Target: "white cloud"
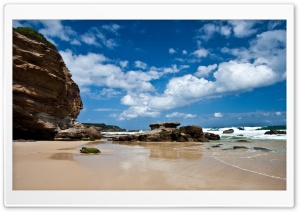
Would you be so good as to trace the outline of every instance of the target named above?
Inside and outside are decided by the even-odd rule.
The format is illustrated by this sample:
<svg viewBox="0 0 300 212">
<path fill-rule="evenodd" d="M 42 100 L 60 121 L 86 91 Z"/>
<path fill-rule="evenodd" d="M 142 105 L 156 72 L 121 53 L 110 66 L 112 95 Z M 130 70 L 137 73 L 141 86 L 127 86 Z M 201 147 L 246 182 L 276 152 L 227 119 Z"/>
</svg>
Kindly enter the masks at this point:
<svg viewBox="0 0 300 212">
<path fill-rule="evenodd" d="M 252 28 L 258 23 L 258 21 L 244 20 L 234 20 L 232 21 L 228 21 L 228 22 L 233 28 L 234 35 L 239 38 L 247 37 L 257 32 L 257 29 Z"/>
<path fill-rule="evenodd" d="M 220 34 L 226 36 L 224 37 L 229 37 L 231 34 L 231 27 L 227 25 L 223 26 L 220 28 Z"/>
<path fill-rule="evenodd" d="M 256 65 L 249 63 L 241 63 L 237 61 L 230 61 L 228 62 L 224 62 L 219 65 L 218 70 L 214 74 L 216 81 L 215 87 L 216 93 L 223 93 L 238 92 L 249 91 L 253 89 L 253 88 L 270 85 L 277 81 L 277 76 L 275 72 L 269 67 L 265 65 Z"/>
<path fill-rule="evenodd" d="M 204 66 L 199 66 L 196 73 L 194 74 L 199 77 L 204 77 L 209 75 L 209 73 L 210 73 L 217 68 L 217 64 L 212 64 L 214 65 Z"/>
<path fill-rule="evenodd" d="M 127 67 L 129 62 L 127 61 L 120 61 L 119 63 L 122 68 L 126 68 Z"/>
<path fill-rule="evenodd" d="M 146 72 L 138 71 L 131 71 L 125 72 L 118 66 L 114 64 L 109 64 L 109 59 L 101 54 L 88 53 L 87 55 L 75 55 L 69 50 L 64 51 L 60 51 L 60 52 L 67 66 L 73 75 L 73 79 L 80 87 L 84 87 L 92 85 L 101 86 L 106 86 L 113 89 L 118 88 L 123 89 L 127 91 L 154 91 L 155 89 L 149 81 L 154 79 L 158 79 L 161 75 L 160 73 L 154 70 L 150 70 Z"/>
<path fill-rule="evenodd" d="M 135 61 L 135 66 L 136 68 L 145 69 L 147 68 L 147 64 L 143 62 L 139 61 Z"/>
<path fill-rule="evenodd" d="M 219 118 L 223 117 L 223 114 L 219 112 L 215 112 L 217 113 L 214 113 L 214 117 Z"/>
<path fill-rule="evenodd" d="M 117 24 L 106 24 L 108 25 L 103 25 L 102 28 L 105 29 L 105 30 L 110 32 L 116 35 L 120 35 L 118 33 L 118 31 L 121 27 Z"/>
<path fill-rule="evenodd" d="M 176 64 L 174 65 L 173 65 L 170 67 L 164 68 L 163 71 L 165 74 L 170 73 L 176 73 L 180 71 L 180 69 L 178 69 Z M 183 66 L 182 66 L 181 68 L 187 68 Z"/>
<path fill-rule="evenodd" d="M 172 54 L 176 53 L 176 50 L 172 49 L 174 48 L 169 48 L 169 53 Z"/>
<path fill-rule="evenodd" d="M 76 36 L 77 33 L 71 28 L 67 26 L 63 26 L 60 20 L 42 20 L 38 21 L 43 25 L 43 28 L 38 31 L 46 37 L 55 38 L 55 37 L 65 41 L 70 41 L 71 38 L 69 37 L 73 37 Z"/>
<path fill-rule="evenodd" d="M 185 50 L 183 50 L 182 53 L 184 55 L 186 55 L 188 52 Z"/>
<path fill-rule="evenodd" d="M 74 40 L 71 40 L 70 44 L 75 45 L 81 45 L 80 41 L 76 39 L 72 39 Z"/>
<path fill-rule="evenodd" d="M 81 40 L 85 43 L 89 45 L 93 45 L 100 46 L 100 44 L 101 43 L 97 42 L 97 40 L 96 36 L 92 33 L 88 32 L 90 33 L 86 33 L 81 36 Z"/>
<path fill-rule="evenodd" d="M 190 68 L 190 66 L 188 65 L 180 65 L 179 69 L 181 70 L 184 69 Z"/>
<path fill-rule="evenodd" d="M 111 31 L 107 29 L 109 28 L 109 25 L 104 25 L 101 27 L 93 27 L 91 28 L 81 36 L 82 41 L 87 44 L 90 45 L 94 45 L 98 46 L 102 45 L 108 48 L 112 49 L 117 46 L 118 46 L 117 42 L 112 38 L 108 38 L 107 35 L 104 34 L 103 29 L 108 28 L 105 30 Z M 113 33 L 114 36 L 117 36 L 115 35 L 117 34 Z M 107 26 L 105 27 L 103 28 L 103 26 Z"/>
<path fill-rule="evenodd" d="M 120 120 L 127 120 L 139 117 L 155 117 L 159 116 L 160 113 L 156 111 L 151 110 L 149 107 L 145 106 L 133 106 L 121 113 L 119 117 Z"/>
<path fill-rule="evenodd" d="M 116 90 L 112 88 L 104 88 L 99 92 L 99 96 L 101 96 L 107 98 L 111 98 L 117 96 L 121 94 L 121 92 Z"/>
<path fill-rule="evenodd" d="M 230 61 L 219 64 L 217 71 L 214 73 L 215 81 L 209 81 L 202 78 L 198 78 L 189 74 L 179 77 L 172 78 L 166 86 L 164 93 L 155 95 L 145 94 L 144 92 L 143 96 L 135 94 L 128 94 L 123 100 L 123 104 L 131 106 L 130 110 L 126 110 L 126 115 L 129 116 L 132 111 L 136 115 L 142 113 L 140 107 L 148 109 L 146 111 L 148 115 L 152 110 L 156 115 L 162 111 L 176 108 L 191 104 L 203 99 L 213 98 L 232 93 L 241 93 L 255 88 L 272 84 L 278 80 L 277 74 L 272 69 L 265 65 L 257 65 L 235 61 Z M 134 111 L 136 110 L 140 111 L 138 113 Z"/>
<path fill-rule="evenodd" d="M 174 113 L 168 114 L 167 113 L 166 118 L 185 118 L 183 119 L 194 118 L 198 116 L 194 114 L 189 114 L 176 112 L 172 112 Z"/>
<path fill-rule="evenodd" d="M 115 111 L 119 111 L 119 109 L 105 108 L 99 108 L 92 110 L 98 112 L 102 112 Z"/>
<path fill-rule="evenodd" d="M 220 52 L 232 54 L 237 57 L 237 60 L 248 63 L 251 62 L 256 66 L 263 65 L 270 67 L 273 71 L 277 73 L 277 77 L 282 78 L 280 79 L 285 79 L 286 67 L 286 30 L 274 30 L 272 31 L 267 31 L 257 35 L 255 39 L 250 42 L 250 46 L 248 49 L 244 48 L 236 48 L 230 49 L 226 47 L 222 48 Z"/>
<path fill-rule="evenodd" d="M 273 30 L 274 29 L 278 27 L 276 26 L 280 26 L 283 22 L 284 21 L 279 21 L 275 20 L 277 21 L 270 21 L 268 24 L 268 28 L 269 30 Z"/>
<path fill-rule="evenodd" d="M 283 113 L 280 112 L 276 112 L 275 115 L 279 116 Z"/>
<path fill-rule="evenodd" d="M 203 57 L 207 57 L 207 56 L 209 53 L 210 52 L 206 49 L 202 47 L 192 53 L 194 55 L 199 58 Z"/>
<path fill-rule="evenodd" d="M 219 32 L 220 28 L 219 26 L 212 23 L 210 23 L 203 25 L 199 30 L 200 35 L 199 36 L 199 37 L 204 40 L 208 40 L 217 32 Z"/>
</svg>

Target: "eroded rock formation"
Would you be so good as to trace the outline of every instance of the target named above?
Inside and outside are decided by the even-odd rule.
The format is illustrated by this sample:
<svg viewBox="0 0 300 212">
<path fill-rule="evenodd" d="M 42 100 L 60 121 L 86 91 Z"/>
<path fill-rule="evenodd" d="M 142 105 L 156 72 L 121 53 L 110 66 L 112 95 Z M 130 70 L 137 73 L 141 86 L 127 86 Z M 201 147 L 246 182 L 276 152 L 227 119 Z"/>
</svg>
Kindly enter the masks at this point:
<svg viewBox="0 0 300 212">
<path fill-rule="evenodd" d="M 135 135 L 121 136 L 113 138 L 113 141 L 124 142 L 140 141 L 143 142 L 207 142 L 212 138 L 212 140 L 219 140 L 220 138 L 219 136 L 212 133 L 210 135 L 208 139 L 204 134 L 201 127 L 197 126 L 182 126 L 179 129 L 175 128 L 181 124 L 177 122 L 172 122 L 172 124 L 168 123 L 150 124 L 152 130 L 148 132 L 143 133 L 139 133 Z"/>
<path fill-rule="evenodd" d="M 71 75 L 58 51 L 54 47 L 45 45 L 46 44 L 19 33 L 14 30 L 13 35 L 13 138 L 17 139 L 21 138 L 26 139 L 43 139 L 52 140 L 58 131 L 67 129 L 74 126 L 74 119 L 78 116 L 80 111 L 83 107 L 78 86 L 74 82 L 71 78 Z"/>
<path fill-rule="evenodd" d="M 181 124 L 178 122 L 166 122 L 164 123 L 153 123 L 148 126 L 150 126 L 151 130 L 160 129 L 175 129 Z"/>
</svg>

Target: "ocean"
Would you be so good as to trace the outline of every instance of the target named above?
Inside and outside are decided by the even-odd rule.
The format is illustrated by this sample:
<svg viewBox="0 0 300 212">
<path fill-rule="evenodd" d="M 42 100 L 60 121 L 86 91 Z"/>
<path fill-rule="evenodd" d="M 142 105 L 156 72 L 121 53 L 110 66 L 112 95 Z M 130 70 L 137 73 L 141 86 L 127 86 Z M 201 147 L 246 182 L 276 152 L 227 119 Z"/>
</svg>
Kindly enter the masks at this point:
<svg viewBox="0 0 300 212">
<path fill-rule="evenodd" d="M 229 127 L 215 128 L 217 127 L 209 128 L 202 128 L 203 132 L 207 132 L 217 134 L 220 136 L 221 140 L 239 139 L 243 139 L 274 140 L 286 140 L 286 134 L 281 134 L 265 135 L 265 131 L 266 132 L 270 130 L 275 130 L 286 131 L 286 126 L 284 125 L 282 126 L 249 126 L 233 127 Z M 146 132 L 149 130 L 141 130 L 138 132 L 102 132 L 103 135 L 108 135 L 106 136 L 115 135 L 133 135 L 133 134 Z M 223 134 L 223 130 L 233 129 L 234 131 L 233 133 L 227 134 Z"/>
</svg>

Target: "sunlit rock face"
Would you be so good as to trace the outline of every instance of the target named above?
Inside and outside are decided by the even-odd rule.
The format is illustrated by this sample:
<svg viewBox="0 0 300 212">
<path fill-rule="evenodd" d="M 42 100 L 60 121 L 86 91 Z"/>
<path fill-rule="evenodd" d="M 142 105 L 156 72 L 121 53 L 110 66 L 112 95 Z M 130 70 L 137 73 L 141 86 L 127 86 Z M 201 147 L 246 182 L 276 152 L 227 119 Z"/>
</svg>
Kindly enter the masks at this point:
<svg viewBox="0 0 300 212">
<path fill-rule="evenodd" d="M 71 75 L 64 62 L 61 56 L 58 52 L 55 47 L 44 45 L 46 44 L 19 33 L 14 30 L 13 35 L 13 139 L 41 139 L 52 140 L 58 131 L 74 127 L 74 121 L 83 107 L 79 89 L 77 84 L 71 79 Z"/>
</svg>

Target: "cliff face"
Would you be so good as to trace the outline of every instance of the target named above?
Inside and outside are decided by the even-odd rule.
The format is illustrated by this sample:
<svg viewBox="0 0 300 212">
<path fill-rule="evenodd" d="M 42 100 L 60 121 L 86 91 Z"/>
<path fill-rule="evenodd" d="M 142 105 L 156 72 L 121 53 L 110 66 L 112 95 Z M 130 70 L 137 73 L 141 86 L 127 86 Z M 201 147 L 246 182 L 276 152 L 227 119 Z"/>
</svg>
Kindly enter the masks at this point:
<svg viewBox="0 0 300 212">
<path fill-rule="evenodd" d="M 74 125 L 73 120 L 78 116 L 80 111 L 83 107 L 78 86 L 74 82 L 71 78 L 71 74 L 65 65 L 63 59 L 55 48 L 46 46 L 44 43 L 37 41 L 14 31 L 13 34 L 13 139 L 48 139 L 52 140 L 57 132 L 61 130 L 70 128 Z"/>
</svg>

